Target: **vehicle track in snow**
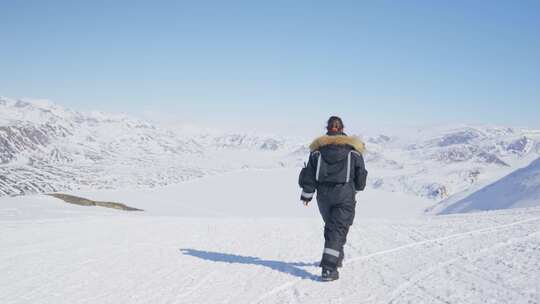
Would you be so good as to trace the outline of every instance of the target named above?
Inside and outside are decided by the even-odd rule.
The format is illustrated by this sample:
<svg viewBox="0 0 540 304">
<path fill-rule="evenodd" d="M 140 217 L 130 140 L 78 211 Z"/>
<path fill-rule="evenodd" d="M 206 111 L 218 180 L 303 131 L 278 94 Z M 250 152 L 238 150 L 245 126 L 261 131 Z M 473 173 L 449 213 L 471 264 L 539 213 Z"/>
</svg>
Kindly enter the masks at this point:
<svg viewBox="0 0 540 304">
<path fill-rule="evenodd" d="M 343 265 L 346 267 L 358 262 L 372 259 L 405 250 L 428 245 L 435 245 L 444 247 L 448 241 L 459 240 L 468 238 L 472 236 L 487 234 L 529 223 L 534 223 L 540 221 L 540 216 L 498 225 L 456 233 L 437 238 L 427 239 L 410 243 L 384 250 L 380 250 L 369 254 L 348 258 Z M 299 279 L 294 279 L 278 286 L 262 295 L 256 302 L 260 303 L 281 292 L 283 292 L 290 288 L 294 288 L 298 284 L 304 280 Z M 435 264 L 440 266 L 433 266 L 426 271 L 439 269 L 443 266 L 449 265 L 465 257 L 466 255 L 460 255 L 442 262 L 436 262 Z M 385 267 L 389 268 L 390 272 L 394 272 L 389 264 L 386 264 Z M 372 301 L 379 302 L 377 301 L 388 302 L 377 298 Z M 380 237 L 381 233 L 377 230 L 374 234 Z M 392 239 L 386 236 L 382 238 L 388 241 Z M 353 231 L 359 232 L 359 228 L 353 228 Z M 436 301 L 446 303 L 435 297 Z M 376 231 L 369 227 L 368 231 Z M 420 277 L 422 272 L 416 274 Z M 349 240 L 350 244 L 355 240 Z M 367 302 L 372 300 L 366 299 Z M 505 240 L 500 243 L 505 243 Z M 348 247 L 353 248 L 353 246 Z"/>
<path fill-rule="evenodd" d="M 398 286 L 391 292 L 387 299 L 380 301 L 387 303 L 392 303 L 410 287 L 417 284 L 428 277 L 428 276 L 441 269 L 455 263 L 460 260 L 472 258 L 472 257 L 482 255 L 494 249 L 511 245 L 514 243 L 520 242 L 529 238 L 540 234 L 540 232 L 536 231 L 523 237 L 511 238 L 486 247 L 480 250 L 471 252 L 463 255 L 459 255 L 453 258 L 440 262 L 429 268 L 419 272 L 402 284 Z M 514 290 L 510 290 L 510 291 L 520 296 L 524 295 Z M 448 303 L 448 302 L 440 300 L 441 302 Z M 500 288 L 500 285 L 496 286 Z"/>
</svg>

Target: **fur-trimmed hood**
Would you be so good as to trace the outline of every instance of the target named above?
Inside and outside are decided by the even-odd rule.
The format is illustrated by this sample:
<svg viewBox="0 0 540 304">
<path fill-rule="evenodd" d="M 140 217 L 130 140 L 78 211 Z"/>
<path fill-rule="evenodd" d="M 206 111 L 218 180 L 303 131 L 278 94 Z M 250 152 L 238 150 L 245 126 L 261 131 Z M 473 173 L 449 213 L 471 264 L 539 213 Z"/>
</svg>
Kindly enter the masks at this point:
<svg viewBox="0 0 540 304">
<path fill-rule="evenodd" d="M 332 136 L 328 135 L 324 135 L 317 138 L 311 143 L 309 147 L 311 151 L 319 150 L 322 147 L 328 145 L 348 145 L 354 148 L 358 152 L 363 153 L 365 150 L 365 146 L 364 142 L 357 137 L 353 136 L 339 135 Z"/>
</svg>

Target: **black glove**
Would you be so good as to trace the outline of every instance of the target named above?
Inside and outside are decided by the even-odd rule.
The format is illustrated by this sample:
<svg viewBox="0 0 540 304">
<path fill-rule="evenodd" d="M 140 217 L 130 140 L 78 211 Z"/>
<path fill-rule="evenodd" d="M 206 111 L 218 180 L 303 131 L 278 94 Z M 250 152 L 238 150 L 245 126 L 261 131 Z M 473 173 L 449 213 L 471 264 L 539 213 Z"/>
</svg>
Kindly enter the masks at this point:
<svg viewBox="0 0 540 304">
<path fill-rule="evenodd" d="M 302 190 L 301 196 L 300 200 L 301 199 L 302 201 L 309 202 L 311 201 L 315 193 L 314 192 L 312 193 L 307 193 L 303 191 Z"/>
</svg>

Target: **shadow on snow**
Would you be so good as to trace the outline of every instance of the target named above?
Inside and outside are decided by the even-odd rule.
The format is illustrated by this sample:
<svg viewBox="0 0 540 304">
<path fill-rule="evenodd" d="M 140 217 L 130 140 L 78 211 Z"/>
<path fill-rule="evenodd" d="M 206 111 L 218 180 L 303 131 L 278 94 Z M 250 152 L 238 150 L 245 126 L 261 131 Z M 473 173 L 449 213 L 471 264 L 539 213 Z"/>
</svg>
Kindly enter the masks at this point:
<svg viewBox="0 0 540 304">
<path fill-rule="evenodd" d="M 310 263 L 298 262 L 292 263 L 273 260 L 264 260 L 257 257 L 245 256 L 216 252 L 205 251 L 193 249 L 179 249 L 183 254 L 193 256 L 202 259 L 210 261 L 237 264 L 255 265 L 267 267 L 274 270 L 298 277 L 304 279 L 308 279 L 316 281 L 319 281 L 319 277 L 312 274 L 299 267 L 314 266 L 318 266 L 318 263 Z"/>
</svg>

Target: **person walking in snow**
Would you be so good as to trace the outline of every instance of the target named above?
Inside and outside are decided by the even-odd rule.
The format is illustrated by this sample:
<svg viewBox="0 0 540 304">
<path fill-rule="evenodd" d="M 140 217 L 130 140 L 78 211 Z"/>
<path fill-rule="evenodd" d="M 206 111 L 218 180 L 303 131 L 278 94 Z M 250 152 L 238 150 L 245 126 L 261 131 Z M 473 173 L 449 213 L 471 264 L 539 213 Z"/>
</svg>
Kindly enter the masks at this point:
<svg viewBox="0 0 540 304">
<path fill-rule="evenodd" d="M 343 249 L 349 229 L 354 220 L 356 203 L 355 196 L 357 192 L 364 190 L 366 184 L 367 172 L 362 154 L 365 146 L 361 140 L 355 137 L 348 136 L 343 132 L 344 126 L 341 118 L 332 115 L 327 122 L 327 134 L 317 138 L 311 143 L 309 160 L 306 166 L 300 171 L 299 184 L 302 189 L 301 199 L 307 207 L 317 191 L 317 202 L 319 210 L 325 224 L 324 229 L 325 244 L 320 265 L 322 269 L 322 281 L 338 280 L 339 274 L 337 268 L 342 266 L 344 255 Z"/>
</svg>

